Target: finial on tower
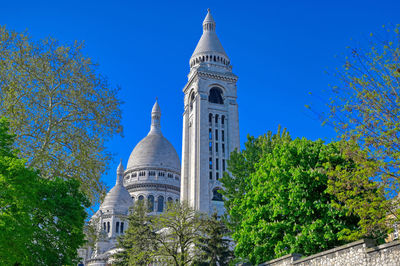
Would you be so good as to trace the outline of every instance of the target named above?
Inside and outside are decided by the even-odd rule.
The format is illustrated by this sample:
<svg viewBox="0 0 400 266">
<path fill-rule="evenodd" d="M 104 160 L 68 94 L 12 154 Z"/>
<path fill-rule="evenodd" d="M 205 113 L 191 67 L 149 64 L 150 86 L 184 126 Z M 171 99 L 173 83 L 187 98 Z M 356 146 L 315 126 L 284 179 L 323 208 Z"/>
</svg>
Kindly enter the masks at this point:
<svg viewBox="0 0 400 266">
<path fill-rule="evenodd" d="M 151 124 L 151 129 L 149 133 L 150 134 L 152 133 L 157 134 L 161 134 L 161 124 L 160 126 L 161 111 L 158 103 L 158 99 L 156 96 L 156 101 L 154 105 L 153 106 L 151 116 L 152 119 Z"/>
<path fill-rule="evenodd" d="M 212 16 L 209 7 L 207 10 L 208 12 L 203 22 L 203 31 L 215 31 L 215 22 Z"/>
</svg>

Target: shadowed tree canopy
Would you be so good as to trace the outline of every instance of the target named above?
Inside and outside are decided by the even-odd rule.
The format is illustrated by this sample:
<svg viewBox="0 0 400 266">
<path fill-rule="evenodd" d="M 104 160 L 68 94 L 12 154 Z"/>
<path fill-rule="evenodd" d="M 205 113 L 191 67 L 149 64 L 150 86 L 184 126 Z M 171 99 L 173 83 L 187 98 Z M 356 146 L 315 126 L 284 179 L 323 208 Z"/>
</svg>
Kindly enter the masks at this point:
<svg viewBox="0 0 400 266">
<path fill-rule="evenodd" d="M 52 38 L 36 41 L 32 40 L 27 33 L 20 33 L 8 30 L 4 27 L 0 27 L 0 115 L 5 116 L 9 119 L 11 132 L 15 135 L 15 145 L 20 151 L 22 156 L 28 159 L 29 166 L 39 170 L 43 177 L 50 178 L 55 176 L 67 179 L 75 179 L 79 180 L 84 191 L 89 195 L 93 202 L 97 201 L 104 190 L 100 177 L 107 167 L 111 155 L 105 148 L 104 143 L 115 134 L 123 132 L 120 124 L 121 114 L 119 107 L 121 102 L 117 97 L 118 89 L 110 86 L 106 78 L 98 73 L 97 66 L 92 60 L 83 54 L 83 43 L 76 42 L 71 45 L 65 45 Z"/>
<path fill-rule="evenodd" d="M 245 259 L 249 259 L 251 263 L 258 264 L 291 253 L 300 253 L 304 255 L 310 255 L 346 243 L 346 236 L 359 230 L 358 217 L 349 214 L 347 209 L 340 209 L 335 207 L 336 197 L 328 193 L 328 178 L 327 171 L 337 165 L 347 165 L 347 161 L 342 157 L 336 143 L 325 145 L 322 140 L 311 141 L 304 138 L 292 140 L 285 130 L 276 134 L 268 134 L 257 138 L 249 137 L 244 150 L 240 152 L 235 151 L 231 155 L 228 166 L 231 176 L 227 172 L 221 180 L 225 189 L 221 191 L 225 198 L 224 202 L 229 219 L 228 227 L 233 232 L 232 237 L 236 243 L 235 250 L 235 256 Z"/>
<path fill-rule="evenodd" d="M 144 200 L 138 200 L 135 204 L 130 213 L 128 218 L 129 224 L 128 228 L 123 235 L 118 238 L 118 247 L 122 250 L 114 255 L 115 260 L 114 265 L 138 265 L 143 266 L 148 265 L 154 261 L 156 250 L 156 245 L 155 240 L 156 234 L 152 229 L 151 225 L 152 217 L 148 213 L 148 208 Z"/>
<path fill-rule="evenodd" d="M 18 158 L 17 153 L 13 148 L 13 137 L 7 133 L 8 125 L 4 119 L 0 119 L 0 265 L 72 265 L 77 263 L 77 250 L 84 242 L 84 236 L 83 229 L 86 216 L 85 207 L 89 207 L 89 202 L 85 195 L 79 190 L 80 185 L 78 181 L 73 179 L 65 180 L 58 178 L 47 179 L 40 177 L 37 171 L 26 166 L 26 160 Z"/>
<path fill-rule="evenodd" d="M 153 231 L 156 232 L 156 244 L 157 246 L 156 255 L 160 260 L 168 265 L 183 266 L 188 265 L 192 265 L 198 254 L 198 251 L 195 245 L 199 240 L 204 231 L 203 232 L 204 222 L 204 214 L 199 213 L 188 206 L 186 202 L 181 203 L 178 202 L 174 203 L 169 203 L 167 210 L 159 215 L 153 217 L 152 221 Z"/>
</svg>

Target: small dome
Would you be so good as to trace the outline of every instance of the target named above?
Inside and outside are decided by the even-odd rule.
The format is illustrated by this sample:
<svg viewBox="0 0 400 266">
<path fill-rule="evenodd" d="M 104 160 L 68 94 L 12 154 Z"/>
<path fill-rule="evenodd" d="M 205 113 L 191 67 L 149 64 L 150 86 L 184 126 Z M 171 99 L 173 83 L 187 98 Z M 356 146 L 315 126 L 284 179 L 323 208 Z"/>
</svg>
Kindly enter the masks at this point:
<svg viewBox="0 0 400 266">
<path fill-rule="evenodd" d="M 110 211 L 113 213 L 128 214 L 129 208 L 133 205 L 133 201 L 128 191 L 123 185 L 122 178 L 123 174 L 123 170 L 122 161 L 121 161 L 117 169 L 117 174 L 116 183 L 114 187 L 108 192 L 105 198 L 100 207 L 100 210 L 104 212 Z"/>
<path fill-rule="evenodd" d="M 153 107 L 152 112 L 152 118 L 151 129 L 147 136 L 139 142 L 133 150 L 129 158 L 127 166 L 127 170 L 135 168 L 142 168 L 157 167 L 166 168 L 180 172 L 180 160 L 178 155 L 175 149 L 169 141 L 162 135 L 160 123 L 161 113 L 157 100 Z"/>
<path fill-rule="evenodd" d="M 127 214 L 129 209 L 132 205 L 133 201 L 129 193 L 126 189 L 122 184 L 116 184 L 107 194 L 102 204 L 101 204 L 100 208 L 104 213 L 108 210 L 115 212 L 113 213 L 118 213 Z"/>
</svg>

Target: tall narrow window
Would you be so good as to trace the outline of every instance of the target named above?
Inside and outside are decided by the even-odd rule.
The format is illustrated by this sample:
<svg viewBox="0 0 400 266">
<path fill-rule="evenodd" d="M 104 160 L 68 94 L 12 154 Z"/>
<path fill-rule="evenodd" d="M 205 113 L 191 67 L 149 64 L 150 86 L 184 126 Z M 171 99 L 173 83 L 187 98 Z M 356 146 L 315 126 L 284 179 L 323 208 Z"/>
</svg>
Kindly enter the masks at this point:
<svg viewBox="0 0 400 266">
<path fill-rule="evenodd" d="M 215 140 L 218 140 L 218 129 L 216 129 L 215 132 Z"/>
<path fill-rule="evenodd" d="M 225 153 L 225 145 L 226 144 L 222 143 L 222 152 Z"/>
<path fill-rule="evenodd" d="M 218 124 L 218 121 L 219 117 L 217 113 L 215 116 L 215 123 Z"/>
<path fill-rule="evenodd" d="M 224 125 L 225 120 L 225 116 L 222 116 L 221 119 L 221 124 Z"/>
<path fill-rule="evenodd" d="M 224 141 L 224 130 L 222 130 L 221 135 L 222 141 Z"/>
<path fill-rule="evenodd" d="M 219 172 L 216 172 L 216 180 L 219 180 Z"/>
<path fill-rule="evenodd" d="M 212 172 L 210 170 L 209 175 L 209 179 L 212 180 Z"/>
<path fill-rule="evenodd" d="M 119 223 L 117 220 L 116 225 L 116 233 L 119 233 Z"/>
<path fill-rule="evenodd" d="M 154 210 L 154 197 L 153 195 L 149 195 L 148 198 L 148 204 L 147 202 L 148 206 L 148 210 L 149 212 L 153 212 Z"/>
<path fill-rule="evenodd" d="M 209 132 L 209 140 L 212 140 L 212 130 L 210 127 Z"/>
<path fill-rule="evenodd" d="M 106 231 L 106 222 L 104 222 L 103 225 L 103 230 Z"/>
<path fill-rule="evenodd" d="M 210 112 L 209 117 L 209 123 L 212 123 L 212 118 L 213 116 Z"/>
<path fill-rule="evenodd" d="M 209 145 L 209 152 L 212 152 L 212 142 L 210 140 Z"/>
<path fill-rule="evenodd" d="M 107 222 L 107 231 L 109 234 L 110 230 L 110 222 Z"/>
<path fill-rule="evenodd" d="M 215 149 L 216 153 L 218 153 L 218 143 L 215 143 L 215 147 L 216 151 Z"/>
<path fill-rule="evenodd" d="M 121 235 L 124 231 L 124 222 L 121 222 L 120 231 Z"/>
<path fill-rule="evenodd" d="M 219 170 L 219 161 L 217 157 L 216 162 L 216 167 L 215 165 L 216 170 Z"/>
<path fill-rule="evenodd" d="M 222 162 L 222 170 L 225 171 L 225 159 L 223 159 Z"/>
<path fill-rule="evenodd" d="M 195 97 L 193 91 L 190 98 L 190 111 L 194 110 L 193 109 L 193 104 Z"/>
<path fill-rule="evenodd" d="M 164 204 L 164 198 L 163 196 L 159 196 L 158 199 L 158 204 L 157 211 L 159 212 L 163 212 Z"/>
<path fill-rule="evenodd" d="M 212 169 L 212 159 L 210 156 L 209 161 L 209 169 Z"/>
</svg>

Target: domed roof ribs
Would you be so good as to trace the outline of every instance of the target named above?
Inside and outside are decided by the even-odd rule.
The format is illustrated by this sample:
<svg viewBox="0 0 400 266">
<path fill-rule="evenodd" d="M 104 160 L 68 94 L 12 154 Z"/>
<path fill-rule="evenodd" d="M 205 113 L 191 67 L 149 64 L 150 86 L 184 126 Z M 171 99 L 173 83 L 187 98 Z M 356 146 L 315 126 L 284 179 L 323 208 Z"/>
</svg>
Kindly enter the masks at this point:
<svg viewBox="0 0 400 266">
<path fill-rule="evenodd" d="M 226 57 L 229 61 L 229 59 L 225 51 L 216 34 L 215 30 L 216 24 L 211 14 L 210 9 L 208 9 L 208 12 L 203 22 L 203 33 L 198 43 L 194 52 L 193 53 L 191 59 L 202 54 L 215 54 L 220 55 Z"/>
<path fill-rule="evenodd" d="M 162 135 L 160 122 L 161 116 L 161 111 L 158 102 L 157 97 L 154 105 L 153 106 L 151 114 L 151 128 L 149 133 L 147 134 L 155 134 Z"/>
</svg>

